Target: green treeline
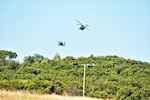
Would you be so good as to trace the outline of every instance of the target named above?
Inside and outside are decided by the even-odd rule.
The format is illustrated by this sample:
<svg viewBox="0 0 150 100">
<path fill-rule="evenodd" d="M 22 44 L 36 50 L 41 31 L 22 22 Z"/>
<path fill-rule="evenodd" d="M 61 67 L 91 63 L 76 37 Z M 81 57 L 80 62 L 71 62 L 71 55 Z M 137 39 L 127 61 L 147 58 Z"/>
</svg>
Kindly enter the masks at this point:
<svg viewBox="0 0 150 100">
<path fill-rule="evenodd" d="M 17 55 L 15 52 L 4 50 L 0 50 L 0 89 L 15 90 L 26 90 L 32 92 L 36 92 L 46 94 L 56 93 L 61 95 L 66 94 L 76 96 L 82 96 L 83 82 L 83 76 L 84 68 L 83 64 L 95 64 L 95 66 L 90 66 L 86 68 L 85 94 L 87 96 L 101 98 L 111 98 L 119 100 L 150 100 L 150 63 L 128 59 L 122 57 L 116 56 L 99 56 L 95 57 L 93 54 L 88 57 L 81 57 L 75 58 L 72 56 L 66 56 L 65 58 L 61 58 L 59 54 L 54 55 L 53 59 L 47 58 L 39 54 L 34 54 L 32 57 L 31 55 L 24 57 L 24 61 L 20 64 L 16 59 Z"/>
</svg>

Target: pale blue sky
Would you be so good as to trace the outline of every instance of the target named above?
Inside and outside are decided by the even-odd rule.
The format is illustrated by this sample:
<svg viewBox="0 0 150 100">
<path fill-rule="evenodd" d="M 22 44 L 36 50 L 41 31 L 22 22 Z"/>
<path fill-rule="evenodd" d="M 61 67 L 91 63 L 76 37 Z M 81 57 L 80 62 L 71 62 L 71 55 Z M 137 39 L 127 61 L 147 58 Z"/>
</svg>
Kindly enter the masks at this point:
<svg viewBox="0 0 150 100">
<path fill-rule="evenodd" d="M 9 50 L 16 52 L 18 56 L 17 60 L 22 61 L 24 57 L 38 53 L 42 55 L 51 59 L 58 52 L 62 58 L 68 56 L 80 57 L 83 56 L 87 57 L 92 54 L 96 56 L 115 55 L 127 58 L 144 61 L 150 62 L 150 0 L 0 0 L 0 49 Z M 84 24 L 89 24 L 91 31 L 87 30 L 81 31 L 78 26 L 76 20 L 78 20 Z M 64 47 L 59 47 L 55 41 L 60 41 L 66 41 L 67 45 Z"/>
</svg>

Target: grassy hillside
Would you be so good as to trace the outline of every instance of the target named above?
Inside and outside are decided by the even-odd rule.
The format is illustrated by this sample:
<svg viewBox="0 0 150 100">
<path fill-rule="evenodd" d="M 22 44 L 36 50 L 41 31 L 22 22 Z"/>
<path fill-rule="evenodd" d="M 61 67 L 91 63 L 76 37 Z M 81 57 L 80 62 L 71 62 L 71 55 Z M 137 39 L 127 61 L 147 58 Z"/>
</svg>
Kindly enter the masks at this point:
<svg viewBox="0 0 150 100">
<path fill-rule="evenodd" d="M 46 58 L 39 54 L 36 54 L 32 56 L 26 56 L 21 64 L 14 59 L 18 56 L 15 52 L 0 50 L 0 85 L 0 89 L 15 90 L 26 90 L 34 93 L 34 92 L 42 94 L 50 94 L 54 93 L 57 94 L 62 95 L 66 94 L 72 96 L 82 96 L 83 84 L 83 78 L 84 68 L 83 64 L 90 64 L 86 67 L 85 88 L 85 96 L 92 97 L 101 98 L 106 99 L 104 98 L 118 99 L 122 100 L 127 99 L 150 99 L 150 63 L 139 61 L 128 59 L 122 57 L 116 56 L 96 56 L 92 55 L 88 57 L 81 57 L 75 58 L 71 56 L 68 56 L 62 59 L 59 54 L 56 54 L 53 59 Z M 94 64 L 96 66 L 90 66 Z"/>
</svg>

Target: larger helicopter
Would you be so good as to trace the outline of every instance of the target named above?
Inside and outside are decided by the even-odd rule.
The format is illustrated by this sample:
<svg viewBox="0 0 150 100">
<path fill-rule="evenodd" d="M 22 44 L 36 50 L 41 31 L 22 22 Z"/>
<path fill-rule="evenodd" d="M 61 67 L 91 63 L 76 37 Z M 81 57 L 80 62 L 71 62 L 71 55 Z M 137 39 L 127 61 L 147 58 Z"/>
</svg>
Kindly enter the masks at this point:
<svg viewBox="0 0 150 100">
<path fill-rule="evenodd" d="M 81 26 L 80 27 L 79 29 L 83 31 L 86 27 L 87 29 L 87 26 L 90 26 L 88 24 L 84 25 L 80 22 L 77 20 L 76 21 L 80 24 L 76 24 Z"/>
<path fill-rule="evenodd" d="M 65 46 L 66 44 L 66 42 L 60 41 L 58 41 L 58 46 Z"/>
</svg>

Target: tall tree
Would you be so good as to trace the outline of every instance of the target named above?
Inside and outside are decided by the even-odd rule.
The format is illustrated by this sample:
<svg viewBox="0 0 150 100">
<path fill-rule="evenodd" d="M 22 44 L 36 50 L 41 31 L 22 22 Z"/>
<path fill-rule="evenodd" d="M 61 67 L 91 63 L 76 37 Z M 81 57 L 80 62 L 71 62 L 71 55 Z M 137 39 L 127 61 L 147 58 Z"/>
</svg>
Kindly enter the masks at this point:
<svg viewBox="0 0 150 100">
<path fill-rule="evenodd" d="M 17 56 L 18 55 L 14 52 L 5 50 L 0 50 L 0 65 L 6 65 L 8 63 L 6 62 L 16 58 Z"/>
</svg>

